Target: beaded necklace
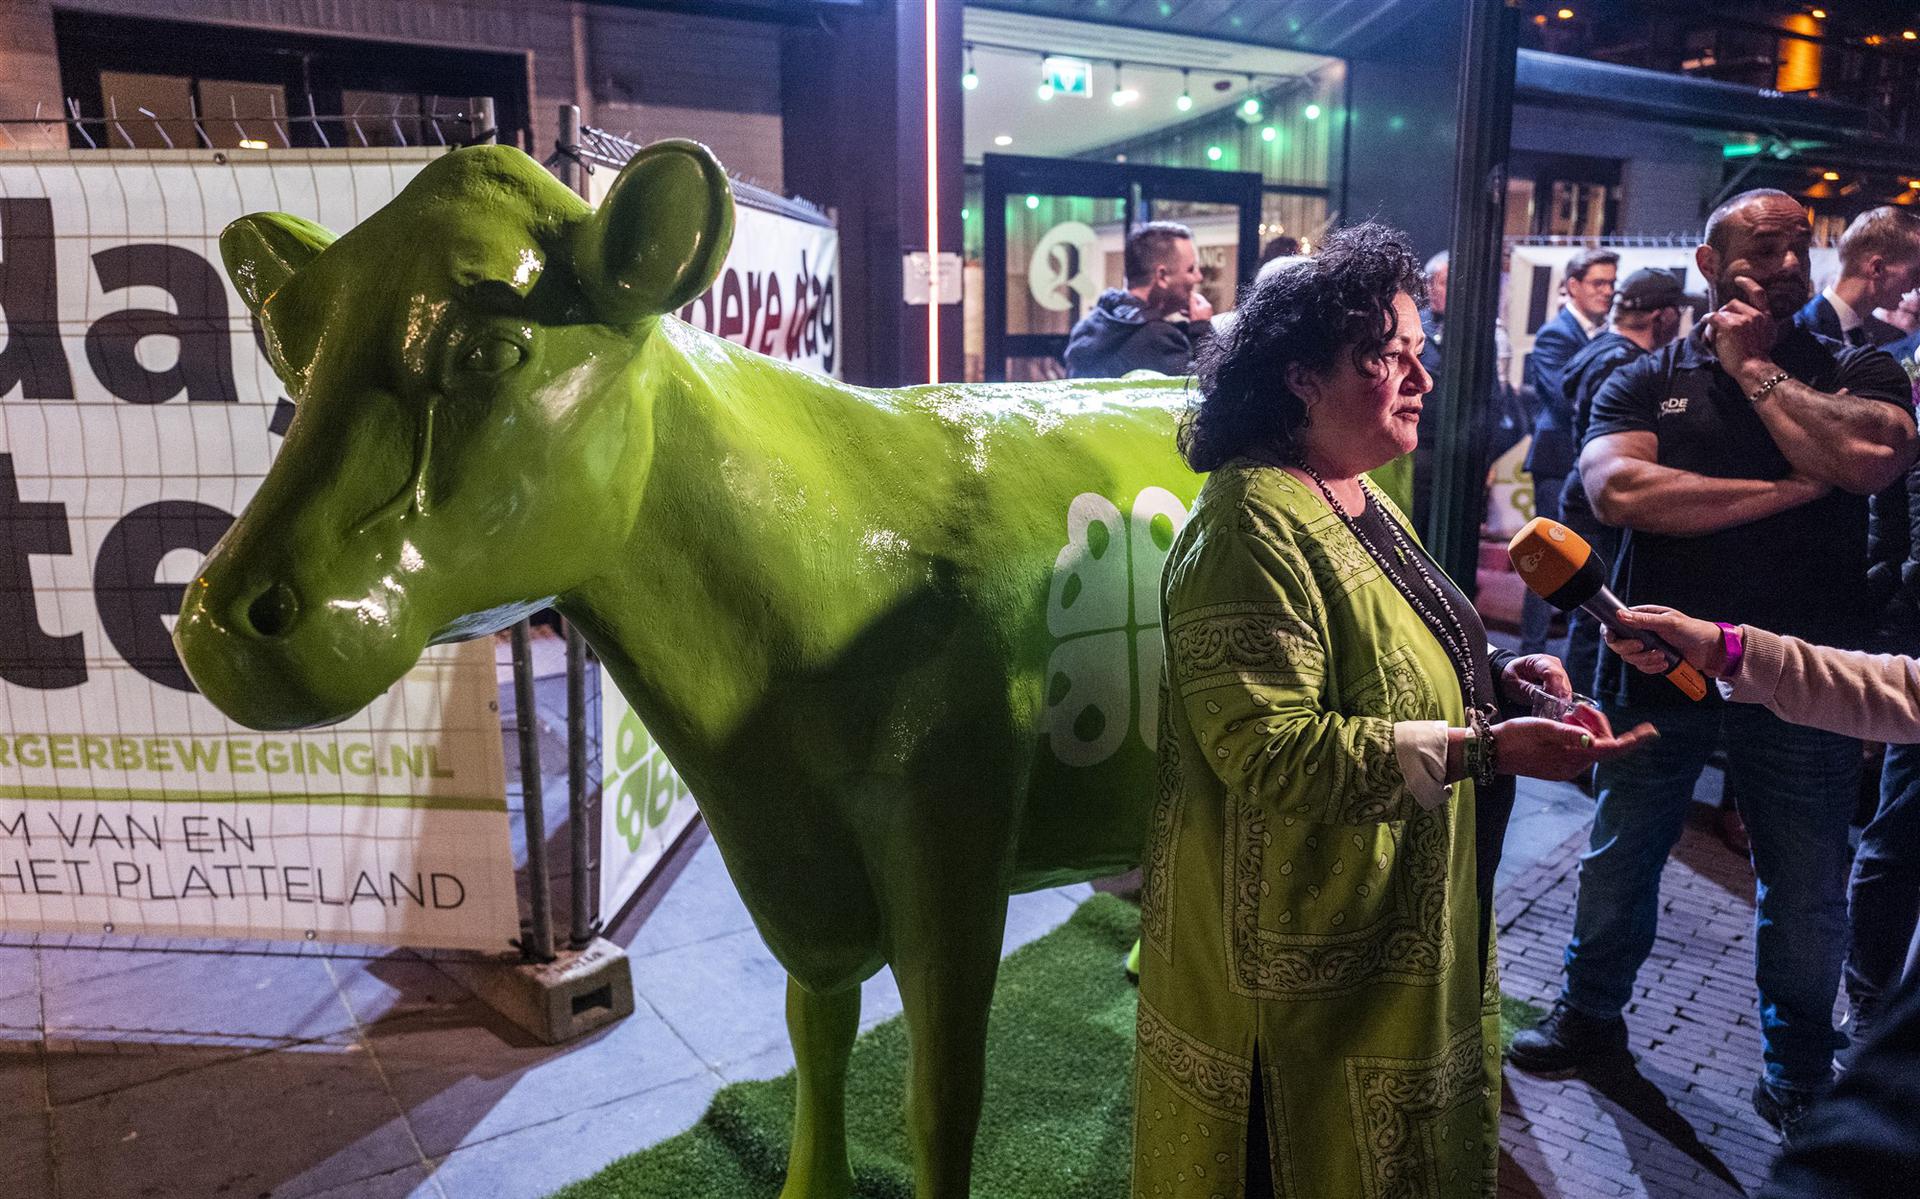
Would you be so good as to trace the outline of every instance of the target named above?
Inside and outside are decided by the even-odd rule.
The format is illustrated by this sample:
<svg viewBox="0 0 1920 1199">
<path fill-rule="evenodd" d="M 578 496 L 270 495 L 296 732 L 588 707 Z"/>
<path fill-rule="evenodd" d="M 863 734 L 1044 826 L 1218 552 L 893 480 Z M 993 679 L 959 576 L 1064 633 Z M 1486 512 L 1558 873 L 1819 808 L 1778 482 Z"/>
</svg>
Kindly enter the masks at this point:
<svg viewBox="0 0 1920 1199">
<path fill-rule="evenodd" d="M 1451 605 L 1441 602 L 1438 615 L 1407 581 L 1385 553 L 1355 521 L 1317 471 L 1300 458 L 1294 464 L 1314 481 L 1337 517 L 1439 640 L 1460 680 L 1468 712 L 1478 726 L 1493 715 L 1491 705 L 1482 709 L 1477 690 L 1477 673 L 1472 643 Z M 1422 557 L 1393 519 L 1387 517 L 1380 522 L 1388 529 L 1401 562 L 1412 565 L 1435 597 L 1445 594 L 1422 561 Z M 1380 501 L 1364 478 L 1357 481 L 1371 506 Z"/>
</svg>

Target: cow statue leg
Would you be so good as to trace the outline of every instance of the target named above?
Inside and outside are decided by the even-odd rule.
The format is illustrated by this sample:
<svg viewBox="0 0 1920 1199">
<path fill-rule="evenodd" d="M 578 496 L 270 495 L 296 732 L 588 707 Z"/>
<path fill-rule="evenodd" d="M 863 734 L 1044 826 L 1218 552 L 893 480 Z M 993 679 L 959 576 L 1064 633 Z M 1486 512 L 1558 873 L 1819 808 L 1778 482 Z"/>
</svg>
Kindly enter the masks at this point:
<svg viewBox="0 0 1920 1199">
<path fill-rule="evenodd" d="M 995 984 L 1005 922 L 1005 895 L 991 913 L 973 909 L 977 918 L 966 927 L 942 929 L 963 942 L 943 937 L 944 952 L 905 952 L 894 966 L 908 1029 L 910 1051 L 907 1117 L 909 1138 L 914 1154 L 916 1199 L 967 1199 L 975 1138 L 982 1108 L 988 1014 Z"/>
<path fill-rule="evenodd" d="M 853 1180 L 847 1152 L 845 1112 L 845 1084 L 850 1053 L 858 1031 L 861 994 L 858 986 L 826 995 L 811 993 L 790 975 L 787 985 L 786 1013 L 790 1038 L 796 1060 L 796 1107 L 786 1180 L 779 1199 L 844 1199 L 853 1193 Z"/>
</svg>

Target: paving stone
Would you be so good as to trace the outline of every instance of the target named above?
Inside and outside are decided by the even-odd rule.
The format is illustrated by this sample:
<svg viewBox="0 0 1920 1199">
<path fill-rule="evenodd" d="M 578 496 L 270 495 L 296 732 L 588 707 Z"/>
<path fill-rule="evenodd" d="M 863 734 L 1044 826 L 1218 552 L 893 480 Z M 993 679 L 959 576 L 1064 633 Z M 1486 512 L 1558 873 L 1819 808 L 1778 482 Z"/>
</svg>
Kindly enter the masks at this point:
<svg viewBox="0 0 1920 1199">
<path fill-rule="evenodd" d="M 598 1106 L 568 1111 L 551 1121 L 479 1143 L 452 1154 L 439 1164 L 434 1177 L 449 1199 L 544 1199 L 566 1183 L 591 1175 L 615 1159 L 685 1130 L 695 1122 L 723 1082 L 717 1075 L 706 1073 Z"/>
<path fill-rule="evenodd" d="M 1503 1142 L 1508 1155 L 1500 1194 L 1558 1199 L 1594 1194 L 1675 1199 L 1715 1199 L 1757 1189 L 1778 1151 L 1777 1138 L 1750 1110 L 1747 1094 L 1760 1067 L 1750 931 L 1753 919 L 1751 866 L 1705 829 L 1689 826 L 1663 874 L 1662 926 L 1628 1012 L 1630 1042 L 1638 1060 L 1635 1075 L 1598 1085 L 1590 1080 L 1551 1083 L 1508 1070 Z M 1538 1002 L 1550 1000 L 1560 989 L 1559 958 L 1570 932 L 1579 854 L 1586 845 L 1582 831 L 1520 873 L 1497 897 L 1501 951 L 1507 992 Z M 1554 963 L 1545 976 L 1533 963 Z"/>
<path fill-rule="evenodd" d="M 603 1104 L 707 1072 L 706 1066 L 650 1007 L 642 1005 L 633 1015 L 566 1046 L 536 1045 L 472 998 L 453 1005 L 383 1021 L 368 1030 L 367 1043 L 426 1155 L 437 1159 L 467 1146 L 549 1121 L 571 1110 Z"/>
<path fill-rule="evenodd" d="M 53 1123 L 62 1199 L 103 1199 L 110 1196 L 138 1196 L 142 1199 L 198 1199 L 218 1195 L 300 1194 L 339 1188 L 419 1162 L 419 1156 L 368 1055 L 363 1052 L 303 1053 L 277 1052 L 231 1059 L 55 1108 Z"/>
<path fill-rule="evenodd" d="M 41 954 L 46 1026 L 50 1038 L 111 1039 L 155 1035 L 172 1040 L 200 1037 L 216 1042 L 247 1041 L 266 1043 L 336 1039 L 351 1035 L 354 1022 L 333 983 L 327 964 L 318 958 L 274 955 L 215 955 L 137 950 L 48 951 Z"/>
<path fill-rule="evenodd" d="M 705 837 L 673 884 L 626 946 L 636 980 L 648 969 L 644 961 L 653 954 L 753 929 L 751 918 L 734 885 L 711 837 Z"/>
<path fill-rule="evenodd" d="M 52 1159 L 46 1111 L 44 1067 L 39 1047 L 31 1045 L 9 1045 L 0 1051 L 0 1179 L 6 1180 L 0 1187 L 8 1196 L 20 1195 L 20 1199 L 53 1199 Z"/>
</svg>

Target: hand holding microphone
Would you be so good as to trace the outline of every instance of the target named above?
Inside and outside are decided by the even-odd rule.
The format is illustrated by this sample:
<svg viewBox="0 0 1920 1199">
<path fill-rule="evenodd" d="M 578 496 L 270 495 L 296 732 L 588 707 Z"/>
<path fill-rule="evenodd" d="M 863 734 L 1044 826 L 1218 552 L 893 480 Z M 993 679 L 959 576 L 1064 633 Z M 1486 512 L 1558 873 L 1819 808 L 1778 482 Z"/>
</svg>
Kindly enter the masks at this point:
<svg viewBox="0 0 1920 1199">
<path fill-rule="evenodd" d="M 1691 617 L 1670 608 L 1648 605 L 1623 609 L 1619 615 L 1621 630 L 1608 629 L 1606 638 L 1609 648 L 1633 666 L 1647 673 L 1663 673 L 1666 655 L 1651 642 L 1661 642 L 1681 654 L 1684 660 L 1709 676 L 1720 677 L 1726 672 L 1728 657 L 1725 637 L 1719 625 Z"/>
<path fill-rule="evenodd" d="M 1691 699 L 1699 701 L 1707 695 L 1706 681 L 1683 653 L 1644 627 L 1635 628 L 1619 619 L 1624 607 L 1605 585 L 1605 563 L 1580 536 L 1561 524 L 1541 516 L 1529 521 L 1511 541 L 1508 553 L 1527 587 L 1561 612 L 1582 607 L 1618 637 L 1634 639 L 1661 656 L 1662 674 Z"/>
</svg>

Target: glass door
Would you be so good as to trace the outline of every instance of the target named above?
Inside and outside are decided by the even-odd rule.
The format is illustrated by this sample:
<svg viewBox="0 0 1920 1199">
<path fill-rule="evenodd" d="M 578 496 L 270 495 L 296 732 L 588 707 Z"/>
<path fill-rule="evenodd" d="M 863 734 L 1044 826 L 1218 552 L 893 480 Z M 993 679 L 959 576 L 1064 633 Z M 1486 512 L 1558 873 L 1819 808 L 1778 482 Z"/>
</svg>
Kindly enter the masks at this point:
<svg viewBox="0 0 1920 1199">
<path fill-rule="evenodd" d="M 1203 272 L 1202 290 L 1219 312 L 1232 308 L 1239 285 L 1250 279 L 1257 259 L 1263 185 L 1258 174 L 988 154 L 983 161 L 985 324 L 985 378 L 998 381 L 1061 378 L 1068 334 L 1105 289 L 1125 287 L 1123 263 L 1127 234 L 1149 220 L 1175 220 L 1192 228 Z"/>
</svg>

